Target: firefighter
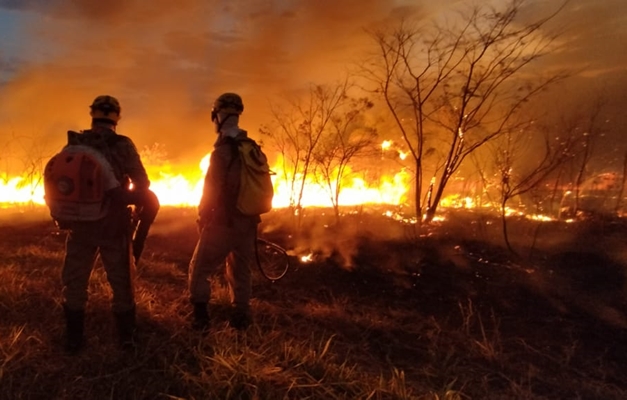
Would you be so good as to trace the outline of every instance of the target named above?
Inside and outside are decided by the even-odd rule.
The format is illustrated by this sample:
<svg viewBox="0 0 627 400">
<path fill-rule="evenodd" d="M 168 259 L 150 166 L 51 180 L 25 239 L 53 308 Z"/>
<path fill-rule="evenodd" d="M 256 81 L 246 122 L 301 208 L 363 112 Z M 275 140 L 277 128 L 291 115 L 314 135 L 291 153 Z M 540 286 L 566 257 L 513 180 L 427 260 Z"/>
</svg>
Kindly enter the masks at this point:
<svg viewBox="0 0 627 400">
<path fill-rule="evenodd" d="M 262 219 L 258 215 L 250 216 L 244 215 L 236 209 L 236 203 L 240 181 L 241 164 L 234 143 L 237 138 L 247 137 L 247 132 L 239 128 L 239 118 L 244 109 L 242 98 L 236 93 L 224 93 L 215 100 L 211 115 L 217 136 L 204 182 L 203 194 L 198 209 L 198 225 L 200 236 L 189 266 L 188 282 L 190 301 L 193 306 L 193 316 L 192 329 L 205 330 L 209 324 L 209 316 L 207 308 L 211 295 L 209 276 L 226 262 L 225 274 L 228 285 L 232 307 L 230 321 L 231 326 L 239 330 L 246 329 L 252 321 L 250 306 L 252 286 L 250 266 L 254 259 L 257 228 Z"/>
<path fill-rule="evenodd" d="M 131 216 L 127 199 L 124 192 L 112 198 L 106 215 L 102 219 L 94 221 L 76 221 L 64 224 L 63 228 L 68 230 L 62 271 L 63 297 L 63 306 L 66 322 L 66 349 L 74 354 L 84 346 L 84 331 L 85 309 L 88 298 L 88 284 L 96 257 L 100 256 L 112 293 L 111 306 L 116 324 L 119 343 L 124 349 L 134 346 L 134 340 L 136 307 L 134 295 L 134 263 L 131 254 Z M 136 198 L 145 198 L 142 194 L 149 191 L 150 182 L 137 150 L 131 139 L 116 132 L 116 128 L 120 119 L 121 109 L 118 100 L 112 96 L 105 95 L 96 97 L 90 107 L 91 128 L 74 136 L 82 143 L 105 143 L 104 148 L 100 148 L 111 165 L 122 191 L 129 190 L 128 182 L 132 183 L 132 195 Z"/>
</svg>

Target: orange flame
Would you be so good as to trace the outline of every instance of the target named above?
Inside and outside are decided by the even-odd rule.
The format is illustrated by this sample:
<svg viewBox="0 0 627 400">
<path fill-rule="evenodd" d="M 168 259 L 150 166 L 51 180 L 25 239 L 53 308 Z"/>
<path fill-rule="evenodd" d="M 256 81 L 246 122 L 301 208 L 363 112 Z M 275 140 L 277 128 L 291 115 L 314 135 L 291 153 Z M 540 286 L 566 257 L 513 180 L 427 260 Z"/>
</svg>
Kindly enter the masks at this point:
<svg viewBox="0 0 627 400">
<path fill-rule="evenodd" d="M 169 166 L 147 166 L 147 170 L 151 183 L 151 188 L 159 198 L 161 205 L 178 206 L 197 206 L 201 198 L 204 180 L 204 175 L 209 165 L 209 153 L 200 161 L 198 170 L 182 171 L 174 173 Z M 404 203 L 409 187 L 409 175 L 404 172 L 400 172 L 395 175 L 383 177 L 377 182 L 368 182 L 363 178 L 352 173 L 350 180 L 343 182 L 339 198 L 339 205 L 345 206 L 365 204 L 385 204 L 398 205 Z M 9 176 L 5 174 L 0 181 L 0 206 L 5 207 L 21 204 L 36 204 L 45 205 L 44 193 L 41 176 L 30 177 L 22 176 Z M 317 183 L 321 181 L 319 177 L 312 176 L 306 179 L 303 193 L 302 206 L 309 207 L 328 207 L 332 205 L 330 192 Z M 290 203 L 290 185 L 291 177 L 276 173 L 273 177 L 275 192 L 273 207 L 278 208 L 288 207 Z M 271 169 L 275 171 L 282 171 L 281 160 Z"/>
</svg>

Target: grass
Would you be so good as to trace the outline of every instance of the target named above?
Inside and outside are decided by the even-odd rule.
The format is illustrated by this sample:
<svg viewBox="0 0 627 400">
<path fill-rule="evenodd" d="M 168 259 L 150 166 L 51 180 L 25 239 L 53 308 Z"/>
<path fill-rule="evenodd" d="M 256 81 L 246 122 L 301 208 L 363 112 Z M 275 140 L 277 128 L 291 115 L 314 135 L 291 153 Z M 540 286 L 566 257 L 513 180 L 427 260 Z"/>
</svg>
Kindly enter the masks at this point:
<svg viewBox="0 0 627 400">
<path fill-rule="evenodd" d="M 87 345 L 83 352 L 73 357 L 62 352 L 64 324 L 60 302 L 60 277 L 64 238 L 42 212 L 2 218 L 0 222 L 0 399 L 418 399 L 422 400 L 511 399 L 627 399 L 624 268 L 626 229 L 621 221 L 544 228 L 532 261 L 512 260 L 487 224 L 477 225 L 478 216 L 460 215 L 425 230 L 415 242 L 402 226 L 372 215 L 346 215 L 344 227 L 333 227 L 321 220 L 322 213 L 303 219 L 306 234 L 296 234 L 277 212 L 264 217 L 263 236 L 295 251 L 293 267 L 280 282 L 270 283 L 255 272 L 253 306 L 255 323 L 242 333 L 228 327 L 228 295 L 220 275 L 213 280 L 214 299 L 210 305 L 211 329 L 205 336 L 189 329 L 190 308 L 185 287 L 187 265 L 196 240 L 193 210 L 163 209 L 155 223 L 138 268 L 137 285 L 139 344 L 133 352 L 118 350 L 109 306 L 110 290 L 100 264 L 92 275 L 86 325 Z M 530 241 L 526 234 L 537 230 L 522 225 L 514 242 L 521 246 Z M 300 255 L 313 255 L 311 262 L 298 263 Z M 587 243 L 583 257 L 582 243 Z"/>
</svg>

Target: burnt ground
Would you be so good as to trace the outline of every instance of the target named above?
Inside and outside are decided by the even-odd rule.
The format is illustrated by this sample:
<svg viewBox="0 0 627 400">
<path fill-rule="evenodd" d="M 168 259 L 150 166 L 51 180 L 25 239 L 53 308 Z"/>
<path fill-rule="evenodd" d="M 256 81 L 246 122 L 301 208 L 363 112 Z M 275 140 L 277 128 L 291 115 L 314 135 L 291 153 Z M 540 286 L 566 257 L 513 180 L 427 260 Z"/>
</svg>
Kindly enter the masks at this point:
<svg viewBox="0 0 627 400">
<path fill-rule="evenodd" d="M 360 213 L 346 214 L 338 226 L 320 210 L 304 216 L 297 231 L 296 222 L 275 212 L 263 217 L 262 236 L 290 250 L 292 266 L 285 278 L 273 284 L 256 275 L 253 294 L 260 313 L 272 313 L 288 330 L 293 323 L 332 333 L 337 338 L 335 351 L 365 370 L 381 371 L 393 368 L 403 370 L 409 387 L 419 393 L 450 385 L 463 398 L 620 398 L 627 392 L 627 300 L 625 269 L 627 265 L 627 220 L 600 218 L 572 223 L 530 221 L 522 218 L 508 222 L 509 237 L 516 254 L 506 249 L 498 216 L 461 213 L 446 215 L 446 220 L 421 229 L 373 214 Z M 160 214 L 147 241 L 139 279 L 151 279 L 151 263 L 169 263 L 184 274 L 196 241 L 193 210 L 163 210 Z M 53 247 L 62 245 L 62 238 L 48 219 L 22 217 L 0 226 L 0 237 L 5 248 L 37 243 Z M 507 393 L 491 397 L 485 393 Z M 301 261 L 302 256 L 309 256 L 311 261 Z"/>
</svg>

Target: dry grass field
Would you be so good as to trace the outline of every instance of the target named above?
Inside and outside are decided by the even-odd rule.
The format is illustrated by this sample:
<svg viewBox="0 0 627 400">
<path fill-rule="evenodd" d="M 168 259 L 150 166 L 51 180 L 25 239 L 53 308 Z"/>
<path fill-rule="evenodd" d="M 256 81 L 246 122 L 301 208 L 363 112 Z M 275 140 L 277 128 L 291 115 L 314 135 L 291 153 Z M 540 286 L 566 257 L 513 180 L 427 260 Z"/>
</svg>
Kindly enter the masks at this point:
<svg viewBox="0 0 627 400">
<path fill-rule="evenodd" d="M 590 220 L 570 224 L 511 220 L 512 242 L 520 256 L 514 256 L 504 248 L 497 217 L 457 213 L 420 231 L 374 213 L 347 213 L 339 227 L 331 224 L 320 210 L 304 217 L 299 231 L 277 211 L 263 217 L 262 236 L 290 250 L 292 267 L 282 280 L 272 283 L 255 271 L 254 292 L 254 325 L 240 333 L 227 326 L 227 293 L 220 275 L 214 281 L 216 299 L 210 304 L 211 328 L 206 336 L 189 329 L 190 308 L 186 295 L 186 268 L 197 237 L 192 209 L 163 209 L 157 218 L 138 266 L 137 283 L 139 344 L 132 352 L 117 349 L 109 305 L 110 292 L 102 268 L 97 265 L 92 276 L 86 325 L 87 347 L 75 357 L 63 353 L 63 323 L 60 299 L 60 269 L 65 239 L 42 210 L 2 211 L 0 218 L 0 399 L 501 399 L 627 399 L 627 309 L 625 275 L 627 264 L 627 222 L 620 220 Z"/>
</svg>

